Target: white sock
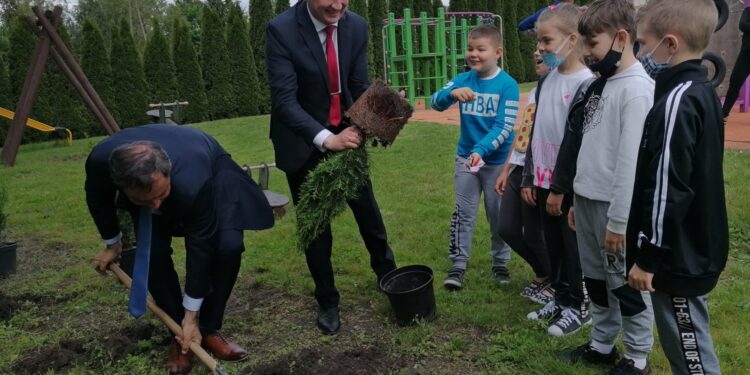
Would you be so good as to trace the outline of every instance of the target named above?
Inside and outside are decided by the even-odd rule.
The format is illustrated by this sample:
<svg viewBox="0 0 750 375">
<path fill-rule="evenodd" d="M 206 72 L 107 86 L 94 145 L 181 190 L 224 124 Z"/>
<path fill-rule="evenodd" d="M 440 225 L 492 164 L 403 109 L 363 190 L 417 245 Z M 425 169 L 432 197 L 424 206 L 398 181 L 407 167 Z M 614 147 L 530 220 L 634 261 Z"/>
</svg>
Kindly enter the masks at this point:
<svg viewBox="0 0 750 375">
<path fill-rule="evenodd" d="M 602 354 L 607 354 L 611 353 L 614 347 L 614 344 L 604 344 L 597 341 L 596 340 L 592 340 L 590 346 L 596 351 Z"/>
<path fill-rule="evenodd" d="M 625 355 L 625 357 L 634 361 L 634 366 L 640 370 L 646 369 L 645 368 L 647 364 L 647 358 L 632 358 L 627 355 Z"/>
</svg>

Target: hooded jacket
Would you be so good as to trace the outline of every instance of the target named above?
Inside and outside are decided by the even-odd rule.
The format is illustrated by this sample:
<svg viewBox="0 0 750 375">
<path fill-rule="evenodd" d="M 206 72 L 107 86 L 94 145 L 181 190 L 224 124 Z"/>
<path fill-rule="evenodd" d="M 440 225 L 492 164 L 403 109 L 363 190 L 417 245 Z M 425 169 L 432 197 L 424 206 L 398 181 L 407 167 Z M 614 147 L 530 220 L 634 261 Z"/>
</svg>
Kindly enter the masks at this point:
<svg viewBox="0 0 750 375">
<path fill-rule="evenodd" d="M 671 68 L 657 78 L 653 107 L 646 118 L 637 161 L 635 181 L 626 238 L 628 264 L 636 263 L 643 270 L 654 274 L 653 288 L 669 294 L 688 297 L 706 294 L 714 288 L 726 264 L 728 253 L 728 224 L 725 200 L 723 172 L 723 151 L 724 133 L 720 101 L 707 78 L 707 70 L 699 60 L 689 60 Z"/>
</svg>

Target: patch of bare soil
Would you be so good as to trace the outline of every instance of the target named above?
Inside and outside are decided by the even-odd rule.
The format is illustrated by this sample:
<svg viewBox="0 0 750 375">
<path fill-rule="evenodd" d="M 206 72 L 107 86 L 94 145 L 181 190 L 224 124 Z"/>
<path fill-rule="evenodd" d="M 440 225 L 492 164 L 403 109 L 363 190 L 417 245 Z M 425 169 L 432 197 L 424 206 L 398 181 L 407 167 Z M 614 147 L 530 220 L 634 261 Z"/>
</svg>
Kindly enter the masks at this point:
<svg viewBox="0 0 750 375">
<path fill-rule="evenodd" d="M 19 374 L 40 374 L 51 370 L 57 373 L 81 363 L 84 363 L 93 356 L 102 356 L 115 362 L 131 354 L 139 354 L 145 351 L 137 346 L 140 340 L 151 340 L 157 327 L 149 324 L 136 324 L 124 327 L 115 332 L 106 333 L 101 337 L 94 340 L 76 339 L 65 339 L 56 344 L 38 347 L 25 352 L 10 366 L 11 372 Z"/>
<path fill-rule="evenodd" d="M 85 361 L 88 357 L 83 340 L 64 340 L 55 345 L 40 347 L 24 353 L 19 359 L 15 361 L 11 367 L 13 373 L 20 374 L 35 374 L 46 373 L 49 369 L 56 373 L 73 366 L 77 363 Z"/>
<path fill-rule="evenodd" d="M 290 354 L 269 364 L 259 366 L 245 374 L 272 375 L 328 374 L 362 374 L 387 373 L 402 368 L 405 362 L 401 359 L 390 355 L 376 347 L 357 348 L 340 351 L 331 350 L 330 345 L 323 348 L 312 348 Z"/>
<path fill-rule="evenodd" d="M 9 297 L 5 296 L 0 290 L 0 321 L 6 321 L 10 319 L 18 308 L 18 304 L 14 298 Z"/>
</svg>

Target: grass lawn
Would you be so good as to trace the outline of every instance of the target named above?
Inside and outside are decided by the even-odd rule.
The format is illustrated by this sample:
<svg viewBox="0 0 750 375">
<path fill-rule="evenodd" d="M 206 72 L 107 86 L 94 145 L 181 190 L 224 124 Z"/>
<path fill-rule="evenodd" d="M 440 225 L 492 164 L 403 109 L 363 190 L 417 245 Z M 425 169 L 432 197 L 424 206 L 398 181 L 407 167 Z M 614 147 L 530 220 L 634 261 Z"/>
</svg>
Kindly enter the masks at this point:
<svg viewBox="0 0 750 375">
<path fill-rule="evenodd" d="M 501 287 L 493 282 L 490 271 L 488 226 L 480 212 L 474 236 L 474 250 L 464 290 L 458 293 L 445 292 L 440 283 L 449 264 L 447 253 L 450 217 L 453 207 L 453 163 L 458 126 L 411 123 L 390 149 L 372 149 L 372 180 L 398 264 L 427 264 L 436 271 L 435 288 L 439 318 L 434 322 L 403 329 L 395 326 L 387 297 L 378 292 L 367 254 L 349 210 L 334 222 L 334 264 L 337 284 L 342 294 L 342 332 L 334 337 L 321 336 L 314 324 L 316 306 L 304 256 L 295 247 L 293 208 L 270 231 L 246 232 L 246 247 L 242 267 L 226 316 L 223 331 L 252 352 L 248 362 L 224 365 L 231 373 L 293 373 L 598 374 L 605 368 L 566 365 L 555 358 L 555 351 L 588 341 L 588 329 L 571 337 L 553 338 L 547 335 L 545 326 L 525 320 L 525 314 L 538 306 L 517 295 L 533 276 L 529 267 L 515 254 L 511 262 L 512 284 Z M 0 284 L 0 374 L 49 373 L 92 374 L 160 374 L 168 341 L 160 322 L 150 314 L 136 322 L 126 313 L 127 293 L 113 275 L 99 276 L 90 265 L 90 259 L 102 248 L 85 204 L 83 188 L 85 156 L 99 139 L 85 139 L 69 147 L 55 142 L 23 146 L 15 168 L 0 168 L 0 181 L 8 186 L 10 237 L 20 240 L 18 273 Z M 750 365 L 750 304 L 747 297 L 750 274 L 750 154 L 727 152 L 725 157 L 727 201 L 730 215 L 731 254 L 728 266 L 709 301 L 715 345 L 725 374 L 743 374 Z M 216 137 L 240 164 L 254 164 L 275 159 L 268 135 L 268 116 L 211 122 L 197 125 Z M 658 343 L 650 360 L 656 374 L 668 374 L 668 366 Z M 285 176 L 277 170 L 271 172 L 270 189 L 288 194 Z M 184 249 L 180 240 L 175 242 L 175 261 L 183 275 Z M 208 373 L 196 360 L 194 374 Z"/>
</svg>

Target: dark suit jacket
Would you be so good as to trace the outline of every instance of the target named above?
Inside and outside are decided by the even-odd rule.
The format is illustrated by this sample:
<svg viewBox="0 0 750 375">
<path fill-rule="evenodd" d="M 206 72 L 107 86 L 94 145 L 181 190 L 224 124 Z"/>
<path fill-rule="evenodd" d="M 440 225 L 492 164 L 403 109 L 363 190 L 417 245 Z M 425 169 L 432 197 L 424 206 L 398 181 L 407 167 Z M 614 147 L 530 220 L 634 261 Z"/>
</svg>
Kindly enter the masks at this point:
<svg viewBox="0 0 750 375">
<path fill-rule="evenodd" d="M 270 137 L 274 145 L 277 166 L 288 174 L 299 170 L 314 150 L 313 138 L 327 126 L 330 101 L 327 67 L 324 51 L 307 9 L 307 1 L 300 1 L 292 8 L 279 15 L 268 24 L 266 32 L 266 58 L 272 102 Z M 338 24 L 338 48 L 342 111 L 346 110 L 369 87 L 367 57 L 367 22 L 355 13 L 347 11 Z"/>
<path fill-rule="evenodd" d="M 136 141 L 152 141 L 161 145 L 169 157 L 172 165 L 171 174 L 171 192 L 159 209 L 161 216 L 173 230 L 169 235 L 184 235 L 187 254 L 187 270 L 186 293 L 193 298 L 201 298 L 208 292 L 209 260 L 216 246 L 215 235 L 220 229 L 258 230 L 272 227 L 274 222 L 272 211 L 261 189 L 231 160 L 230 156 L 214 138 L 199 130 L 187 127 L 168 125 L 147 125 L 125 129 L 106 138 L 94 147 L 86 162 L 86 178 L 85 187 L 87 204 L 92 217 L 103 239 L 114 238 L 120 231 L 116 213 L 117 206 L 132 210 L 136 208 L 112 182 L 108 163 L 111 152 L 119 146 Z"/>
</svg>

